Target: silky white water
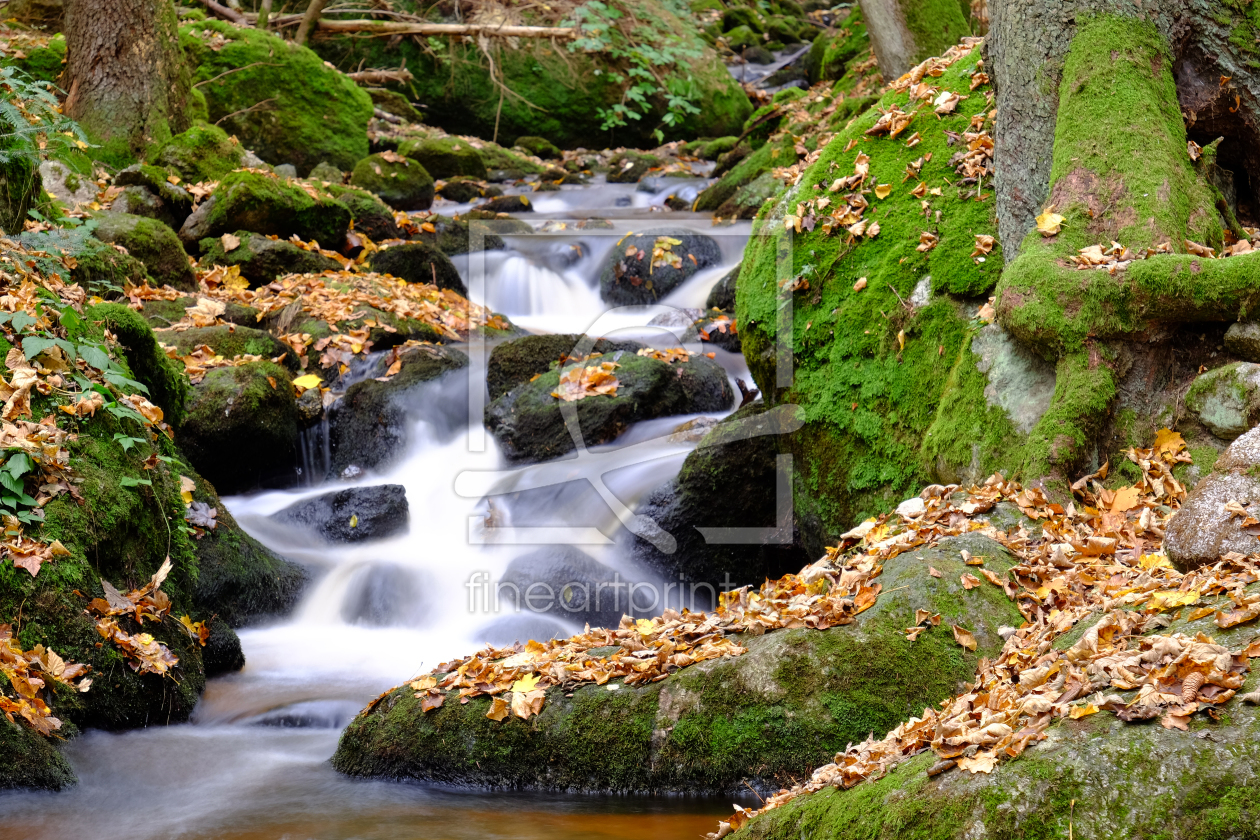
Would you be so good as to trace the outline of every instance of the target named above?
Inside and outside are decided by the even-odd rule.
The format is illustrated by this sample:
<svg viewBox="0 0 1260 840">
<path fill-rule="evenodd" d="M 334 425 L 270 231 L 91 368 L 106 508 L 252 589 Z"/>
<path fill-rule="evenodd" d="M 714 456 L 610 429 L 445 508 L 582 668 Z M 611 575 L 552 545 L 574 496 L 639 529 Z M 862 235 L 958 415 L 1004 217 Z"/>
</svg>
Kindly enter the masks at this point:
<svg viewBox="0 0 1260 840">
<path fill-rule="evenodd" d="M 638 423 L 616 441 L 555 462 L 510 470 L 480 420 L 485 384 L 481 348 L 472 346 L 473 367 L 425 384 L 412 416 L 408 451 L 386 471 L 358 476 L 355 485 L 402 484 L 410 507 L 410 529 L 403 536 L 357 545 L 328 547 L 267 518 L 275 511 L 347 481 L 223 500 L 242 527 L 273 550 L 311 569 L 312 582 L 291 617 L 239 631 L 248 663 L 241 672 L 212 680 L 189 723 L 123 733 L 88 732 L 65 747 L 81 783 L 65 793 L 0 793 L 0 839 L 313 838 L 503 838 L 696 837 L 730 808 L 721 801 L 473 792 L 343 778 L 328 765 L 340 731 L 371 697 L 447 659 L 471 652 L 489 640 L 498 644 L 581 629 L 554 617 L 490 610 L 468 584 L 476 572 L 497 580 L 512 559 L 543 545 L 568 540 L 631 580 L 646 577 L 623 558 L 615 542 L 620 526 L 640 499 L 675 474 L 692 445 L 668 437 L 688 416 Z M 678 346 L 678 336 L 647 323 L 674 308 L 701 308 L 711 287 L 739 261 L 748 227 L 712 229 L 707 219 L 658 211 L 665 195 L 635 192 L 632 185 L 599 185 L 541 194 L 534 203 L 540 216 L 616 216 L 612 231 L 574 231 L 508 238 L 508 249 L 454 260 L 476 298 L 530 331 L 634 337 L 662 347 Z M 700 272 L 654 307 L 608 309 L 598 296 L 598 270 L 625 232 L 681 224 L 716 238 L 723 249 L 723 264 Z M 690 349 L 713 352 L 731 377 L 749 378 L 742 357 L 693 343 Z M 308 447 L 308 462 L 322 460 L 318 443 Z"/>
</svg>

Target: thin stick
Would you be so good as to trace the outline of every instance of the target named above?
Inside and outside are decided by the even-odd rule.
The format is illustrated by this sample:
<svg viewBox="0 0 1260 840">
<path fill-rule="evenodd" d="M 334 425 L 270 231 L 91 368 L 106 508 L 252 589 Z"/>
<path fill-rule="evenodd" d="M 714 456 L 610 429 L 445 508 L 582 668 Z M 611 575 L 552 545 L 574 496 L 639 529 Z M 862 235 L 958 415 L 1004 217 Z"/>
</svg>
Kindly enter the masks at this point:
<svg viewBox="0 0 1260 840">
<path fill-rule="evenodd" d="M 372 20 L 340 20 L 320 19 L 317 24 L 319 30 L 334 32 L 362 32 L 380 36 L 396 35 L 480 35 L 506 37 L 547 38 L 576 38 L 576 28 L 566 27 L 521 26 L 378 21 Z"/>
<path fill-rule="evenodd" d="M 247 108 L 236 111 L 223 116 L 213 124 L 217 126 L 231 117 L 249 113 L 268 103 L 275 101 L 275 98 L 269 98 L 261 101 Z"/>
<path fill-rule="evenodd" d="M 249 69 L 256 66 L 282 66 L 278 63 L 259 62 L 255 62 L 244 66 L 226 71 L 210 79 L 194 84 L 194 88 L 211 83 L 231 74 L 237 72 Z"/>
</svg>

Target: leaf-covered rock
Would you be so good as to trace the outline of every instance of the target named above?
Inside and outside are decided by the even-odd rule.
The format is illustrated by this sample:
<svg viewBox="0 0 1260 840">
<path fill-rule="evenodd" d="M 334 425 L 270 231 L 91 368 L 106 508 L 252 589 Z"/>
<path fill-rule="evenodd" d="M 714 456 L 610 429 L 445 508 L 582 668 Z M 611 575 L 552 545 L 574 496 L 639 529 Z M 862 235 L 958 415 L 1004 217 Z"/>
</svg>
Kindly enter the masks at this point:
<svg viewBox="0 0 1260 840">
<path fill-rule="evenodd" d="M 355 165 L 350 177 L 350 184 L 373 193 L 392 208 L 405 211 L 426 210 L 431 206 L 434 198 L 434 177 L 418 162 L 391 152 L 367 156 Z"/>
<path fill-rule="evenodd" d="M 668 228 L 654 228 L 626 236 L 612 249 L 600 273 L 601 299 L 614 305 L 641 305 L 655 303 L 700 270 L 718 264 L 721 259 L 721 251 L 716 241 L 710 237 L 684 229 Z"/>
<path fill-rule="evenodd" d="M 249 171 L 236 171 L 223 178 L 214 191 L 187 220 L 179 234 L 186 243 L 196 243 L 203 239 L 241 230 L 287 238 L 295 234 L 304 240 L 315 240 L 325 247 L 340 247 L 351 220 L 351 213 L 345 204 L 323 189 L 280 178 L 272 174 Z"/>
<path fill-rule="evenodd" d="M 289 274 L 315 273 L 338 269 L 342 266 L 335 260 L 282 239 L 273 239 L 244 230 L 239 230 L 232 234 L 239 242 L 233 249 L 225 249 L 223 237 L 211 237 L 200 241 L 200 264 L 204 266 L 213 265 L 239 266 L 241 275 L 254 287 L 268 284 L 279 277 Z"/>
</svg>

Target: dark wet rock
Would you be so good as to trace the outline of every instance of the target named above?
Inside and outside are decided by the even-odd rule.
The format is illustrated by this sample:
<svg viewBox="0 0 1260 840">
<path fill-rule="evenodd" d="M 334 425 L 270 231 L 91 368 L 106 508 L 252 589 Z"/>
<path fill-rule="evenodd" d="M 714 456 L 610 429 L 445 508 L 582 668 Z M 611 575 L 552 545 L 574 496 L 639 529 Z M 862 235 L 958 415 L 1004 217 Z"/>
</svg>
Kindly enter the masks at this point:
<svg viewBox="0 0 1260 840">
<path fill-rule="evenodd" d="M 350 466 L 361 471 L 383 469 L 404 453 L 408 442 L 409 412 L 414 401 L 420 398 L 422 385 L 469 364 L 467 357 L 459 351 L 439 346 L 419 346 L 403 351 L 401 371 L 386 382 L 369 379 L 355 383 L 329 411 L 329 441 L 332 458 L 330 475 L 340 475 Z"/>
<path fill-rule="evenodd" d="M 1166 527 L 1165 551 L 1176 567 L 1184 571 L 1203 565 L 1214 564 L 1226 553 L 1235 552 L 1248 555 L 1260 552 L 1260 526 L 1243 527 L 1243 519 L 1225 510 L 1225 505 L 1231 501 L 1240 503 L 1252 517 L 1260 517 L 1260 427 L 1256 427 L 1236 439 L 1217 460 L 1215 471 L 1197 483 Z"/>
<path fill-rule="evenodd" d="M 510 646 L 516 643 L 525 643 L 531 640 L 544 641 L 554 639 L 567 638 L 572 632 L 572 627 L 552 618 L 529 614 L 504 616 L 493 621 L 476 633 L 477 642 L 499 646 Z"/>
<path fill-rule="evenodd" d="M 487 196 L 494 197 L 502 195 L 502 189 L 465 176 L 459 176 L 445 181 L 439 190 L 441 197 L 449 201 L 460 203 L 470 203 Z"/>
<path fill-rule="evenodd" d="M 1248 321 L 1236 323 L 1230 326 L 1225 335 L 1224 341 L 1225 347 L 1229 352 L 1248 362 L 1260 362 L 1260 322 Z"/>
<path fill-rule="evenodd" d="M 672 228 L 657 228 L 636 233 L 623 239 L 618 247 L 610 253 L 600 275 L 601 296 L 604 301 L 618 305 L 642 305 L 655 303 L 698 271 L 718 263 L 721 258 L 720 248 L 714 239 L 684 229 Z M 676 260 L 664 255 L 653 263 L 653 250 L 659 245 L 670 245 L 669 251 Z M 678 244 L 667 243 L 669 239 L 677 240 Z"/>
<path fill-rule="evenodd" d="M 571 355 L 584 355 L 590 352 L 607 354 L 620 350 L 635 352 L 645 345 L 634 341 L 616 341 L 600 338 L 583 342 L 584 336 L 573 334 L 547 334 L 543 335 L 530 335 L 498 344 L 491 352 L 487 365 L 487 383 L 490 399 L 495 400 L 517 386 L 528 382 L 534 375 L 545 373 Z M 577 352 L 589 343 L 589 350 Z"/>
<path fill-rule="evenodd" d="M 375 272 L 393 275 L 411 283 L 435 285 L 439 288 L 452 290 L 466 296 L 467 289 L 456 268 L 445 254 L 422 242 L 413 241 L 380 249 L 372 254 L 368 262 L 370 269 Z"/>
<path fill-rule="evenodd" d="M 249 281 L 251 289 L 265 285 L 284 275 L 293 274 L 316 273 L 339 270 L 342 266 L 338 261 L 314 251 L 302 248 L 290 241 L 270 238 L 241 229 L 232 234 L 239 242 L 230 250 L 226 249 L 222 237 L 205 238 L 199 244 L 201 255 L 200 264 L 204 266 L 212 265 L 239 266 L 242 277 Z"/>
<path fill-rule="evenodd" d="M 690 361 L 670 363 L 624 351 L 618 351 L 584 364 L 593 365 L 612 362 L 618 365 L 614 372 L 619 384 L 614 395 L 594 395 L 566 404 L 575 411 L 586 446 L 610 442 L 634 422 L 670 415 L 725 410 L 734 400 L 724 369 L 704 356 L 691 357 Z M 543 461 L 566 454 L 575 448 L 558 400 L 551 395 L 559 386 L 559 377 L 573 365 L 546 372 L 533 381 L 519 385 L 486 406 L 486 423 L 509 459 L 520 461 Z"/>
<path fill-rule="evenodd" d="M 523 195 L 508 195 L 491 199 L 479 205 L 477 209 L 484 212 L 501 213 L 528 213 L 533 212 L 533 208 L 528 198 Z"/>
<path fill-rule="evenodd" d="M 129 214 L 111 212 L 98 215 L 94 235 L 103 242 L 120 245 L 145 266 L 147 272 L 157 285 L 171 285 L 177 289 L 196 290 L 196 279 L 183 246 L 173 230 L 166 225 L 153 219 Z"/>
<path fill-rule="evenodd" d="M 706 308 L 715 308 L 727 312 L 734 312 L 736 307 L 736 284 L 741 266 L 736 265 L 733 269 L 721 278 L 710 291 L 705 303 Z"/>
<path fill-rule="evenodd" d="M 0 753 L 6 758 L 0 765 L 0 790 L 13 789 L 62 790 L 75 784 L 77 780 L 72 769 L 51 738 L 43 737 L 24 724 L 10 721 L 0 715 Z"/>
<path fill-rule="evenodd" d="M 239 637 L 231 626 L 221 618 L 217 616 L 208 622 L 210 634 L 202 653 L 203 665 L 207 679 L 241 670 L 245 664 L 245 658 Z"/>
<path fill-rule="evenodd" d="M 350 211 L 355 231 L 365 234 L 375 242 L 380 242 L 390 239 L 401 238 L 402 234 L 395 221 L 393 211 L 377 196 L 363 189 L 353 186 L 331 184 L 327 189 L 332 196 Z"/>
<path fill-rule="evenodd" d="M 777 498 L 777 489 L 782 482 L 777 465 L 776 437 L 796 427 L 788 407 L 770 410 L 758 400 L 718 424 L 687 457 L 677 477 L 653 491 L 636 513 L 653 520 L 662 531 L 672 536 L 676 549 L 670 553 L 668 541 L 651 542 L 638 536 L 627 536 L 633 557 L 671 580 L 679 578 L 713 586 L 755 584 L 797 571 L 823 553 L 823 535 L 818 524 L 799 517 L 792 506 L 789 485 L 782 505 Z M 741 528 L 762 529 L 759 534 L 731 542 L 708 541 L 700 529 Z"/>
<path fill-rule="evenodd" d="M 573 546 L 550 546 L 513 559 L 504 574 L 495 584 L 499 605 L 506 610 L 516 609 L 533 614 L 549 614 L 564 620 L 593 626 L 616 627 L 622 615 L 631 613 L 624 579 L 614 570 Z"/>
<path fill-rule="evenodd" d="M 235 367 L 211 369 L 200 384 L 193 387 L 187 403 L 187 415 L 177 432 L 181 446 L 196 469 L 222 493 L 238 493 L 291 479 L 297 455 L 298 421 L 294 391 L 288 371 L 268 360 Z"/>
<path fill-rule="evenodd" d="M 608 183 L 636 183 L 647 174 L 648 170 L 662 165 L 662 161 L 656 155 L 629 150 L 614 155 L 610 160 L 607 178 Z"/>
<path fill-rule="evenodd" d="M 350 184 L 373 193 L 392 208 L 405 211 L 426 210 L 431 206 L 434 198 L 434 179 L 420 163 L 393 152 L 369 156 L 358 162 L 351 173 Z"/>
<path fill-rule="evenodd" d="M 427 220 L 434 228 L 434 232 L 422 231 L 412 237 L 411 241 L 423 242 L 439 250 L 448 256 L 467 253 L 472 249 L 479 250 L 495 250 L 504 248 L 504 242 L 496 233 L 485 233 L 486 225 L 479 226 L 479 234 L 474 240 L 470 234 L 470 224 L 467 218 L 454 219 L 449 217 L 434 214 L 429 216 Z M 493 226 L 497 229 L 500 224 L 496 222 Z"/>
<path fill-rule="evenodd" d="M 740 353 L 742 348 L 734 313 L 717 310 L 706 311 L 687 329 L 682 338 L 683 342 L 699 341 L 712 344 L 733 353 Z"/>
<path fill-rule="evenodd" d="M 303 532 L 314 534 L 331 543 L 354 543 L 383 539 L 407 531 L 409 520 L 409 511 L 405 488 L 401 485 L 391 484 L 342 489 L 300 501 L 272 515 L 273 520 L 300 528 Z"/>
</svg>

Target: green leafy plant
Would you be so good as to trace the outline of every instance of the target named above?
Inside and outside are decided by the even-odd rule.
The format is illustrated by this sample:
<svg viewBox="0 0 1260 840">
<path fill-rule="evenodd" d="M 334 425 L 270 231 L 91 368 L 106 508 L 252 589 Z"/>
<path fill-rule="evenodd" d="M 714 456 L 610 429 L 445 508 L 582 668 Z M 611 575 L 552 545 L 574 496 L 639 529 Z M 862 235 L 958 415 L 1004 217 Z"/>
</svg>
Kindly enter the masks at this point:
<svg viewBox="0 0 1260 840">
<path fill-rule="evenodd" d="M 89 147 L 87 136 L 78 124 L 60 113 L 56 88 L 50 84 L 34 80 L 21 70 L 11 66 L 0 67 L 0 160 L 0 164 L 7 164 L 23 158 L 36 163 L 45 155 L 60 156 L 75 150 L 82 150 Z"/>
</svg>

